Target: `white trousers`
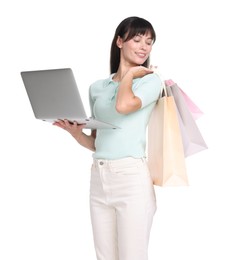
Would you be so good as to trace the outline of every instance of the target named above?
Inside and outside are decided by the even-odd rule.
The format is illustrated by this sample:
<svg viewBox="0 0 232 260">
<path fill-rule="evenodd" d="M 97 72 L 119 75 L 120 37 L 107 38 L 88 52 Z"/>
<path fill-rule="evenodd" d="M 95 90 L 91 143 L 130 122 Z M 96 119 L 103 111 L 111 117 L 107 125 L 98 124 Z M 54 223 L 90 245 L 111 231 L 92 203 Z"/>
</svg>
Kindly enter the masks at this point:
<svg viewBox="0 0 232 260">
<path fill-rule="evenodd" d="M 154 214 L 156 210 L 156 201 L 154 189 L 145 158 L 137 159 L 129 157 L 117 160 L 102 160 L 94 159 L 91 172 L 90 197 L 90 209 L 95 249 L 98 260 L 148 260 L 148 246 L 150 231 Z"/>
</svg>

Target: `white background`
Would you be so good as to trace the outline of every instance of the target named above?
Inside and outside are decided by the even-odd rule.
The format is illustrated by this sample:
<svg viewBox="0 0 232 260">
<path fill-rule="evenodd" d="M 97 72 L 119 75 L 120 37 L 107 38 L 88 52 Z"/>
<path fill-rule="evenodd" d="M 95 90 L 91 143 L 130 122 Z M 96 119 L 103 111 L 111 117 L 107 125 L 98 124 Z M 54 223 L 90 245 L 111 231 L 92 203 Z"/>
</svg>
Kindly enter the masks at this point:
<svg viewBox="0 0 232 260">
<path fill-rule="evenodd" d="M 162 260 L 175 259 L 181 260 L 212 259 L 232 260 L 231 246 L 232 235 L 231 218 L 231 173 L 231 99 L 229 94 L 231 86 L 231 26 L 232 21 L 229 0 L 191 0 L 116 1 L 32 0 L 9 0 L 0 2 L 0 158 L 0 260 L 11 260 L 54 260 L 95 259 L 89 212 L 89 187 L 91 152 L 82 148 L 64 131 L 49 124 L 38 121 L 34 118 L 20 75 L 20 71 L 27 70 L 72 67 L 88 113 L 88 87 L 94 80 L 109 76 L 109 50 L 115 28 L 122 19 L 134 15 L 146 18 L 153 24 L 157 34 L 157 41 L 154 46 L 151 60 L 153 65 L 158 65 L 164 76 L 177 82 L 205 113 L 197 122 L 210 149 L 186 159 L 190 186 L 177 188 L 156 188 L 158 207 L 151 233 L 149 252 L 150 259 Z"/>
</svg>

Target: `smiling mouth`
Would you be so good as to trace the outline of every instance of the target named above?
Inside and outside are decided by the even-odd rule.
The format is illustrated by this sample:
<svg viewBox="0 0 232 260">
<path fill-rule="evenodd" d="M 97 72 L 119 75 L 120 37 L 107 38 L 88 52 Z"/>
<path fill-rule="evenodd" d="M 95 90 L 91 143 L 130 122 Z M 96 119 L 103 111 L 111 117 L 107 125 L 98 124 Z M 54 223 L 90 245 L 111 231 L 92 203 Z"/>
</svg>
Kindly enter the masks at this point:
<svg viewBox="0 0 232 260">
<path fill-rule="evenodd" d="M 146 54 L 142 53 L 136 53 L 137 56 L 141 58 L 145 58 L 146 56 Z"/>
</svg>

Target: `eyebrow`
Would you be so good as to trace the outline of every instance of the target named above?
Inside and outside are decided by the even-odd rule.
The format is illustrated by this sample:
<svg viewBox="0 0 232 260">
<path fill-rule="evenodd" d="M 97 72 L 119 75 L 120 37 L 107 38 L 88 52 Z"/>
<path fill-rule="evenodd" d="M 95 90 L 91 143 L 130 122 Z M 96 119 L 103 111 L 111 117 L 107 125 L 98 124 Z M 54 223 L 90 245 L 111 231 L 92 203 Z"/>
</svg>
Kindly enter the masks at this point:
<svg viewBox="0 0 232 260">
<path fill-rule="evenodd" d="M 142 35 L 144 34 L 139 34 L 139 33 L 134 36 L 134 37 L 138 36 L 142 38 L 144 36 L 146 36 L 146 34 Z M 153 40 L 154 39 L 150 36 L 151 37 L 147 37 L 147 39 Z"/>
</svg>

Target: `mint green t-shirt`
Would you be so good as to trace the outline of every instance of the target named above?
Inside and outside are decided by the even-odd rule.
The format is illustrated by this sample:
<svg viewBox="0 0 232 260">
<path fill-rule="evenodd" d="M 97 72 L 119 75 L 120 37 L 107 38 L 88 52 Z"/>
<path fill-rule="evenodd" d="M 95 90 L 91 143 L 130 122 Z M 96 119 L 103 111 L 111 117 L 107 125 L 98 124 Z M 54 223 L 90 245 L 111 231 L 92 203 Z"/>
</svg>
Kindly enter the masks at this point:
<svg viewBox="0 0 232 260">
<path fill-rule="evenodd" d="M 96 151 L 93 155 L 94 158 L 103 159 L 118 159 L 128 157 L 140 158 L 145 157 L 146 143 L 146 128 L 153 108 L 159 96 L 161 89 L 161 82 L 159 77 L 155 73 L 149 74 L 141 78 L 134 79 L 132 88 L 134 95 L 140 98 L 143 106 L 138 110 L 129 114 L 121 114 L 116 111 L 115 107 L 116 99 L 119 83 L 112 80 L 113 73 L 109 78 L 97 81 L 92 84 L 89 89 L 90 105 L 92 116 L 98 119 L 120 127 L 120 129 L 98 129 L 95 142 Z"/>
</svg>

